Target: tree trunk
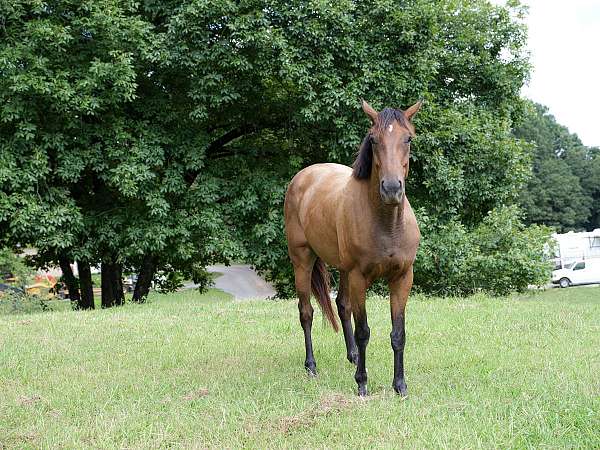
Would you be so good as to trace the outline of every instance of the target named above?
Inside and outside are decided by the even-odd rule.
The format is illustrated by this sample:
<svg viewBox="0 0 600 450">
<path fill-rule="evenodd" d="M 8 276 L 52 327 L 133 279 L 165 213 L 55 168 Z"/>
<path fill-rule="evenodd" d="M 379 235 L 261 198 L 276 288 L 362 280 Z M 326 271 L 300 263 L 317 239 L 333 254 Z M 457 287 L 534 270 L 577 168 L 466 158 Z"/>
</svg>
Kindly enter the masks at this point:
<svg viewBox="0 0 600 450">
<path fill-rule="evenodd" d="M 81 309 L 81 300 L 78 281 L 74 275 L 70 264 L 70 260 L 65 257 L 59 257 L 59 263 L 62 273 L 62 278 L 68 290 L 68 296 L 72 303 L 74 303 L 77 309 Z"/>
<path fill-rule="evenodd" d="M 141 266 L 138 272 L 138 277 L 135 286 L 132 301 L 140 303 L 144 303 L 145 302 L 149 292 L 151 284 L 153 280 L 157 265 L 157 259 L 155 255 L 150 254 L 146 254 L 143 259 Z"/>
<path fill-rule="evenodd" d="M 124 291 L 123 287 L 122 264 L 115 264 L 113 284 L 115 291 L 115 304 L 119 306 L 124 304 Z"/>
<path fill-rule="evenodd" d="M 81 299 L 79 305 L 79 309 L 94 309 L 95 307 L 93 288 L 90 265 L 87 261 L 79 261 L 77 262 L 81 292 Z"/>
<path fill-rule="evenodd" d="M 102 263 L 101 274 L 101 303 L 103 308 L 121 305 L 124 303 L 124 298 L 122 280 L 122 269 L 120 264 L 110 262 L 112 263 Z"/>
<path fill-rule="evenodd" d="M 114 306 L 114 298 L 113 287 L 111 283 L 111 277 L 110 273 L 112 270 L 112 265 L 108 263 L 102 263 L 101 268 L 101 304 L 102 308 L 105 308 Z"/>
</svg>

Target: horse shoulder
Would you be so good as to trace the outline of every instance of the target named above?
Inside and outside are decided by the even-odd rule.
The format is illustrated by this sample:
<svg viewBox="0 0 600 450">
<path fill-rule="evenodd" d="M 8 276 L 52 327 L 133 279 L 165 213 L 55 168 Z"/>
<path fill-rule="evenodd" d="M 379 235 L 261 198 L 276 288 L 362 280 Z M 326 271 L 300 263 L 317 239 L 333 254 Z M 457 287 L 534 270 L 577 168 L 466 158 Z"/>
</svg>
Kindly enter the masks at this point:
<svg viewBox="0 0 600 450">
<path fill-rule="evenodd" d="M 405 232 L 407 236 L 407 241 L 412 243 L 416 248 L 419 245 L 421 236 L 420 231 L 416 217 L 412 208 L 407 198 L 405 198 L 406 203 L 404 215 L 405 215 L 404 228 L 405 226 Z"/>
</svg>

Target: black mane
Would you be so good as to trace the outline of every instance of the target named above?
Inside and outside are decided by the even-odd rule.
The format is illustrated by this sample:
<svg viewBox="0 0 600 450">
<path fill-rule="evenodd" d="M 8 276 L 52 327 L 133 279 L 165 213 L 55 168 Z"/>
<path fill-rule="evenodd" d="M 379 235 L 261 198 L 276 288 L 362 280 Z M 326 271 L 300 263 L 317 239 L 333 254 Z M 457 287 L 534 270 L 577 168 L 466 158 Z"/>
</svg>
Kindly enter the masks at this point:
<svg viewBox="0 0 600 450">
<path fill-rule="evenodd" d="M 360 147 L 359 148 L 357 156 L 353 164 L 353 176 L 358 179 L 367 179 L 370 177 L 372 162 L 372 136 L 370 132 L 365 136 Z"/>
<path fill-rule="evenodd" d="M 353 164 L 353 176 L 358 179 L 369 179 L 371 172 L 373 155 L 372 154 L 372 139 L 373 135 L 381 135 L 387 127 L 392 124 L 394 120 L 398 121 L 403 127 L 409 128 L 407 119 L 402 110 L 390 108 L 386 108 L 378 114 L 377 121 L 369 131 L 363 140 Z"/>
</svg>

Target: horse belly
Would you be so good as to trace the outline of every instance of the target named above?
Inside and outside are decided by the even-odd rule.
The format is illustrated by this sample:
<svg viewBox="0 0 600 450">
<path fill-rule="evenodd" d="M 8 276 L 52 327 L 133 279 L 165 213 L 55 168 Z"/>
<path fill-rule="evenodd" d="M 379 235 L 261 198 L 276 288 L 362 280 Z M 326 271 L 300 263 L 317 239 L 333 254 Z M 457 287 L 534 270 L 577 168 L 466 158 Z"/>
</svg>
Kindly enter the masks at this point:
<svg viewBox="0 0 600 450">
<path fill-rule="evenodd" d="M 337 239 L 337 234 L 335 228 L 325 227 L 313 228 L 315 227 L 305 228 L 305 234 L 310 246 L 317 256 L 329 265 L 339 268 L 340 262 L 339 251 Z"/>
</svg>

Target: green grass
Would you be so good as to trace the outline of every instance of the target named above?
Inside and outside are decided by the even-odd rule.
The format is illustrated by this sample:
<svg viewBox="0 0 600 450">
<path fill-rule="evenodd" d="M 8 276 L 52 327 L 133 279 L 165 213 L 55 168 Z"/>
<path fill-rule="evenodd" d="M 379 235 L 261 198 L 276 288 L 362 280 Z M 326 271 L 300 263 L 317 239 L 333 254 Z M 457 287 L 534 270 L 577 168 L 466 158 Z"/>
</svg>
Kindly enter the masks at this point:
<svg viewBox="0 0 600 450">
<path fill-rule="evenodd" d="M 391 389 L 392 361 L 388 302 L 377 297 L 368 300 L 369 320 L 372 332 L 368 352 L 370 398 L 357 399 L 352 366 L 346 361 L 342 338 L 316 321 L 313 332 L 319 378 L 309 380 L 304 373 L 302 336 L 295 303 L 266 301 L 236 302 L 224 296 L 214 299 L 189 291 L 166 296 L 153 295 L 150 303 L 89 312 L 62 311 L 0 317 L 0 448 L 233 448 L 316 447 L 459 448 L 598 448 L 600 444 L 600 288 L 573 288 L 507 298 L 476 297 L 445 299 L 414 296 L 408 304 L 406 365 L 409 399 L 401 400 Z"/>
<path fill-rule="evenodd" d="M 41 302 L 39 298 L 35 296 L 18 296 L 16 297 L 4 295 L 0 297 L 0 315 L 28 314 L 49 311 L 57 312 L 58 311 L 73 311 L 73 305 L 69 299 L 61 299 L 57 297 L 50 299 L 46 299 Z M 206 300 L 210 301 L 215 300 L 220 300 L 231 299 L 234 297 L 218 289 L 209 288 L 202 294 L 197 293 L 195 298 L 201 301 Z M 101 309 L 101 299 L 100 295 L 94 295 L 94 304 L 96 309 Z M 125 293 L 125 302 L 131 301 L 132 293 Z"/>
</svg>

